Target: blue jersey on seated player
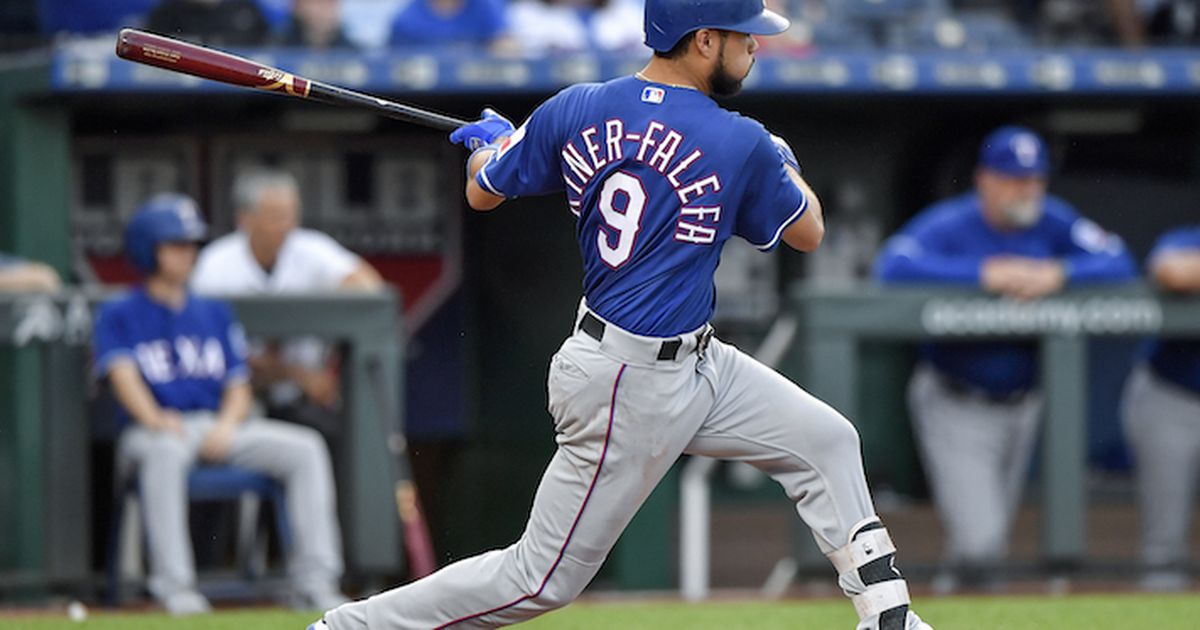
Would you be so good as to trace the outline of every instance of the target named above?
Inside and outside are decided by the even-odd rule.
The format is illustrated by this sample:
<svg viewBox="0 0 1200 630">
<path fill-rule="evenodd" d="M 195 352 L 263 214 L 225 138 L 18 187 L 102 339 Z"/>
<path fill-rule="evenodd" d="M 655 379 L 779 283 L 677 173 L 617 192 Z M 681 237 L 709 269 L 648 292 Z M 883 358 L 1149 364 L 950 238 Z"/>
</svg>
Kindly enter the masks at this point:
<svg viewBox="0 0 1200 630">
<path fill-rule="evenodd" d="M 177 310 L 153 300 L 142 286 L 106 304 L 99 313 L 94 331 L 95 369 L 98 375 L 106 375 L 113 363 L 122 360 L 134 360 L 155 398 L 162 406 L 184 412 L 217 410 L 226 387 L 232 383 L 247 381 L 249 375 L 245 360 L 245 342 L 242 330 L 227 304 L 189 294 L 185 304 Z M 123 408 L 119 411 L 125 423 L 130 418 Z"/>
<path fill-rule="evenodd" d="M 1200 395 L 1200 341 L 1163 339 L 1151 342 L 1149 349 L 1149 363 L 1157 375 L 1168 381 Z M 1158 261 L 1168 255 L 1176 253 L 1189 253 L 1200 257 L 1200 225 L 1177 229 L 1162 235 L 1155 244 L 1148 258 L 1148 264 L 1152 269 Z"/>
<path fill-rule="evenodd" d="M 1019 127 L 1004 127 L 991 134 L 982 147 L 976 177 L 976 190 L 934 204 L 917 215 L 885 244 L 876 261 L 875 276 L 886 284 L 931 283 L 981 287 L 988 291 L 1021 299 L 1034 299 L 1069 286 L 1134 279 L 1137 270 L 1122 241 L 1082 216 L 1066 201 L 1045 193 L 1045 177 L 1049 167 L 1044 144 L 1033 132 Z M 1033 389 L 1038 375 L 1035 345 L 1027 343 L 936 343 L 922 346 L 922 357 L 946 375 L 1001 399 Z"/>
<path fill-rule="evenodd" d="M 576 232 L 584 266 L 584 295 L 589 308 L 606 320 L 640 336 L 668 337 L 697 329 L 711 318 L 715 303 L 714 274 L 723 244 L 735 234 L 766 251 L 776 247 L 784 229 L 806 211 L 806 195 L 791 181 L 772 137 L 760 123 L 722 108 L 699 90 L 652 83 L 631 75 L 600 84 L 582 84 L 564 90 L 541 105 L 477 174 L 476 182 L 487 191 L 506 198 L 565 191 L 569 210 L 580 218 Z"/>
</svg>

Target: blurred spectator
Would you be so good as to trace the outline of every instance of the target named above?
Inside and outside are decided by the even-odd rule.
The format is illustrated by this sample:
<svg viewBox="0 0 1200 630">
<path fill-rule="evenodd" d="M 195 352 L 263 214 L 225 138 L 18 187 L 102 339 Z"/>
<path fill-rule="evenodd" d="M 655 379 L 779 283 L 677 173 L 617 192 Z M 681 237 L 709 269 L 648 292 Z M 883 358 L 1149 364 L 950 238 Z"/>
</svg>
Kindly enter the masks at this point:
<svg viewBox="0 0 1200 630">
<path fill-rule="evenodd" d="M 1017 300 L 1033 300 L 1080 284 L 1123 281 L 1133 278 L 1137 271 L 1122 241 L 1081 216 L 1066 202 L 1045 192 L 1049 163 L 1044 141 L 1028 129 L 1012 126 L 999 128 L 986 138 L 979 153 L 974 191 L 940 202 L 922 211 L 886 243 L 876 262 L 876 277 L 888 284 L 916 283 L 970 286 Z M 908 389 L 910 412 L 933 495 L 946 531 L 946 568 L 934 585 L 940 591 L 955 590 L 959 584 L 992 583 L 994 566 L 1007 556 L 1010 530 L 1026 476 L 1042 406 L 1035 345 L 1030 343 L 927 343 Z"/>
<path fill-rule="evenodd" d="M 140 25 L 144 16 L 161 0 L 38 0 L 42 28 L 46 33 L 54 33 L 65 32 L 83 34 L 115 31 L 122 27 Z"/>
<path fill-rule="evenodd" d="M 644 50 L 644 0 L 609 0 L 596 9 L 590 21 L 590 33 L 593 44 L 601 50 L 610 51 L 626 50 L 640 52 Z M 773 38 L 762 38 L 768 40 Z"/>
<path fill-rule="evenodd" d="M 164 0 L 147 15 L 145 28 L 151 31 L 216 46 L 252 46 L 266 43 L 269 35 L 269 26 L 259 5 L 253 0 Z"/>
<path fill-rule="evenodd" d="M 572 52 L 584 50 L 590 47 L 587 19 L 593 4 L 590 0 L 516 0 L 508 6 L 507 19 L 511 34 L 525 54 L 540 55 L 557 52 Z"/>
<path fill-rule="evenodd" d="M 59 290 L 61 286 L 61 281 L 56 271 L 51 267 L 42 263 L 29 261 L 0 253 L 0 292 L 53 292 Z"/>
<path fill-rule="evenodd" d="M 407 0 L 342 0 L 342 13 L 343 25 L 350 40 L 362 47 L 376 49 L 387 46 L 393 19 L 402 6 L 407 4 Z"/>
<path fill-rule="evenodd" d="M 187 475 L 196 462 L 225 463 L 267 474 L 285 484 L 293 543 L 288 564 L 297 607 L 323 609 L 347 601 L 337 589 L 343 566 L 329 453 L 318 434 L 310 429 L 253 416 L 242 331 L 227 304 L 192 296 L 186 286 L 196 259 L 197 243 L 207 231 L 191 198 L 167 193 L 150 199 L 131 219 L 125 231 L 125 251 L 144 281 L 130 292 L 112 299 L 101 308 L 93 332 L 95 372 L 107 380 L 120 406 L 122 430 L 117 447 L 118 475 L 137 474 L 150 560 L 149 590 L 172 615 L 198 614 L 212 610 L 206 598 L 198 592 L 187 514 Z"/>
<path fill-rule="evenodd" d="M 1125 433 L 1136 459 L 1142 530 L 1141 559 L 1147 570 L 1141 585 L 1148 590 L 1185 590 L 1188 586 L 1188 536 L 1200 468 L 1200 340 L 1159 340 L 1151 343 L 1146 361 L 1135 369 L 1126 386 L 1123 409 Z M 1200 224 L 1166 233 L 1155 245 L 1148 259 L 1150 279 L 1162 290 L 1200 296 Z"/>
<path fill-rule="evenodd" d="M 1148 44 L 1167 45 L 1184 45 L 1194 42 L 1200 32 L 1200 7 L 1195 0 L 1106 0 L 1118 41 L 1126 47 L 1140 47 Z"/>
<path fill-rule="evenodd" d="M 323 233 L 299 227 L 300 199 L 297 181 L 287 172 L 266 170 L 241 174 L 235 183 L 234 200 L 238 216 L 238 230 L 210 242 L 201 252 L 190 284 L 197 293 L 212 295 L 246 295 L 381 289 L 383 283 L 378 273 L 370 265 Z M 336 451 L 341 434 L 340 381 L 328 345 L 317 338 L 302 338 L 257 346 L 250 360 L 255 385 L 265 388 L 268 415 L 317 428 Z"/>
<path fill-rule="evenodd" d="M 497 42 L 506 31 L 505 9 L 504 0 L 411 0 L 393 19 L 389 44 L 398 47 L 433 44 L 460 44 L 488 45 Z"/>
<path fill-rule="evenodd" d="M 292 16 L 280 35 L 278 43 L 285 46 L 302 47 L 320 49 L 354 47 L 348 38 L 342 25 L 340 0 L 294 0 L 292 6 Z"/>
</svg>

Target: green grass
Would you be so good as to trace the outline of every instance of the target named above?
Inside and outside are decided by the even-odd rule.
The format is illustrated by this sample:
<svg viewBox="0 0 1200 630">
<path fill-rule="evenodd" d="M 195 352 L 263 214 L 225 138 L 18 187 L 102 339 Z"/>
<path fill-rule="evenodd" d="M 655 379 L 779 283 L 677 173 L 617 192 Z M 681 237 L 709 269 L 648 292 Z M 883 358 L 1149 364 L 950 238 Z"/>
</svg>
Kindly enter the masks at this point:
<svg viewBox="0 0 1200 630">
<path fill-rule="evenodd" d="M 923 617 L 939 630 L 1114 629 L 1190 629 L 1200 627 L 1200 595 L 1076 595 L 1065 597 L 1020 596 L 1012 597 L 918 599 L 916 606 Z M 750 602 L 728 602 L 697 605 L 657 601 L 612 603 L 582 602 L 522 626 L 531 630 L 656 630 L 665 628 L 694 630 L 853 629 L 855 621 L 852 609 L 845 600 L 810 600 L 778 603 Z M 13 630 L 87 629 L 111 630 L 303 630 L 315 615 L 275 611 L 230 611 L 203 617 L 178 620 L 157 614 L 136 614 L 94 613 L 82 624 L 47 614 L 17 617 L 0 613 L 0 627 Z"/>
</svg>

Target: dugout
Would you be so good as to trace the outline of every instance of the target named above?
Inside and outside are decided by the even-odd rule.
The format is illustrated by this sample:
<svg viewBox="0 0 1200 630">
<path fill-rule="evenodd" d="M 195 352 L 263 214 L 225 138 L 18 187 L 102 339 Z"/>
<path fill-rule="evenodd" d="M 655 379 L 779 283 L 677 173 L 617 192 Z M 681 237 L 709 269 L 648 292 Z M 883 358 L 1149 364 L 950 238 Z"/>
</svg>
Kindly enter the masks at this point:
<svg viewBox="0 0 1200 630">
<path fill-rule="evenodd" d="M 307 224 L 333 233 L 377 264 L 404 295 L 407 319 L 418 322 L 409 353 L 409 418 L 420 427 L 416 460 L 434 519 L 434 534 L 442 557 L 459 557 L 511 541 L 520 531 L 539 475 L 552 450 L 544 388 L 546 362 L 569 327 L 580 283 L 571 216 L 559 199 L 527 199 L 485 216 L 470 216 L 461 200 L 462 154 L 434 132 L 349 111 L 232 89 L 117 61 L 107 40 L 7 61 L 0 82 L 0 249 L 50 262 L 68 277 L 126 279 L 114 235 L 135 200 L 164 187 L 196 194 L 217 230 L 230 226 L 229 181 L 247 161 L 265 161 L 291 168 L 304 176 Z M 1045 134 L 1055 155 L 1051 189 L 1124 238 L 1139 257 L 1165 228 L 1194 219 L 1200 171 L 1200 58 L 1190 51 L 1124 52 L 1084 51 L 1058 54 L 1027 52 L 987 56 L 835 54 L 762 59 L 746 94 L 730 102 L 788 139 L 828 210 L 829 240 L 812 258 L 783 251 L 755 262 L 723 266 L 725 335 L 753 347 L 792 283 L 801 279 L 824 284 L 850 283 L 866 274 L 877 243 L 926 203 L 968 187 L 977 143 L 989 129 L 1007 122 L 1027 123 Z M 249 52 L 266 62 L 323 80 L 393 96 L 466 118 L 487 104 L 518 119 L 554 90 L 570 82 L 615 76 L 640 67 L 641 59 L 586 55 L 533 60 L 393 52 L 362 57 L 269 50 Z M 19 453 L 38 448 L 36 382 L 27 350 L 0 353 L 0 453 L 0 504 L 18 506 L 4 515 L 0 573 L 38 572 L 46 557 L 35 534 L 39 470 Z M 909 355 L 902 347 L 868 347 L 862 367 L 875 389 L 861 393 L 860 422 L 871 479 L 906 495 L 920 496 L 924 490 L 901 405 Z M 638 516 L 602 578 L 625 587 L 666 587 L 674 581 L 675 503 L 672 475 Z M 1110 381 L 1093 381 L 1093 464 L 1122 469 Z M 1092 352 L 1093 362 L 1110 364 L 1129 350 L 1122 344 Z M 1118 373 L 1092 369 L 1119 383 Z"/>
</svg>

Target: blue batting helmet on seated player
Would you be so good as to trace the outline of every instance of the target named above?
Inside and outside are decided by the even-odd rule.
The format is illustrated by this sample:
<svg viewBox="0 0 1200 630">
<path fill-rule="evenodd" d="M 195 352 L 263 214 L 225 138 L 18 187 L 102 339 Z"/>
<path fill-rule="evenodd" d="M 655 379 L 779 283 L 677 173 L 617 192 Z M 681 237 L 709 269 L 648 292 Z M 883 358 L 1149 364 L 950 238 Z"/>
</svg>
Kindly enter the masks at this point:
<svg viewBox="0 0 1200 630">
<path fill-rule="evenodd" d="M 645 44 L 658 52 L 668 52 L 687 34 L 703 28 L 711 28 L 755 35 L 773 35 L 786 31 L 790 24 L 786 18 L 766 8 L 763 0 L 646 0 L 644 18 Z"/>
<path fill-rule="evenodd" d="M 201 242 L 207 237 L 207 227 L 200 216 L 196 202 L 188 196 L 174 193 L 164 193 L 152 197 L 141 205 L 127 224 L 124 236 L 125 250 L 131 262 L 137 270 L 146 275 L 153 274 L 157 267 L 157 249 L 160 243 L 181 242 Z"/>
</svg>

